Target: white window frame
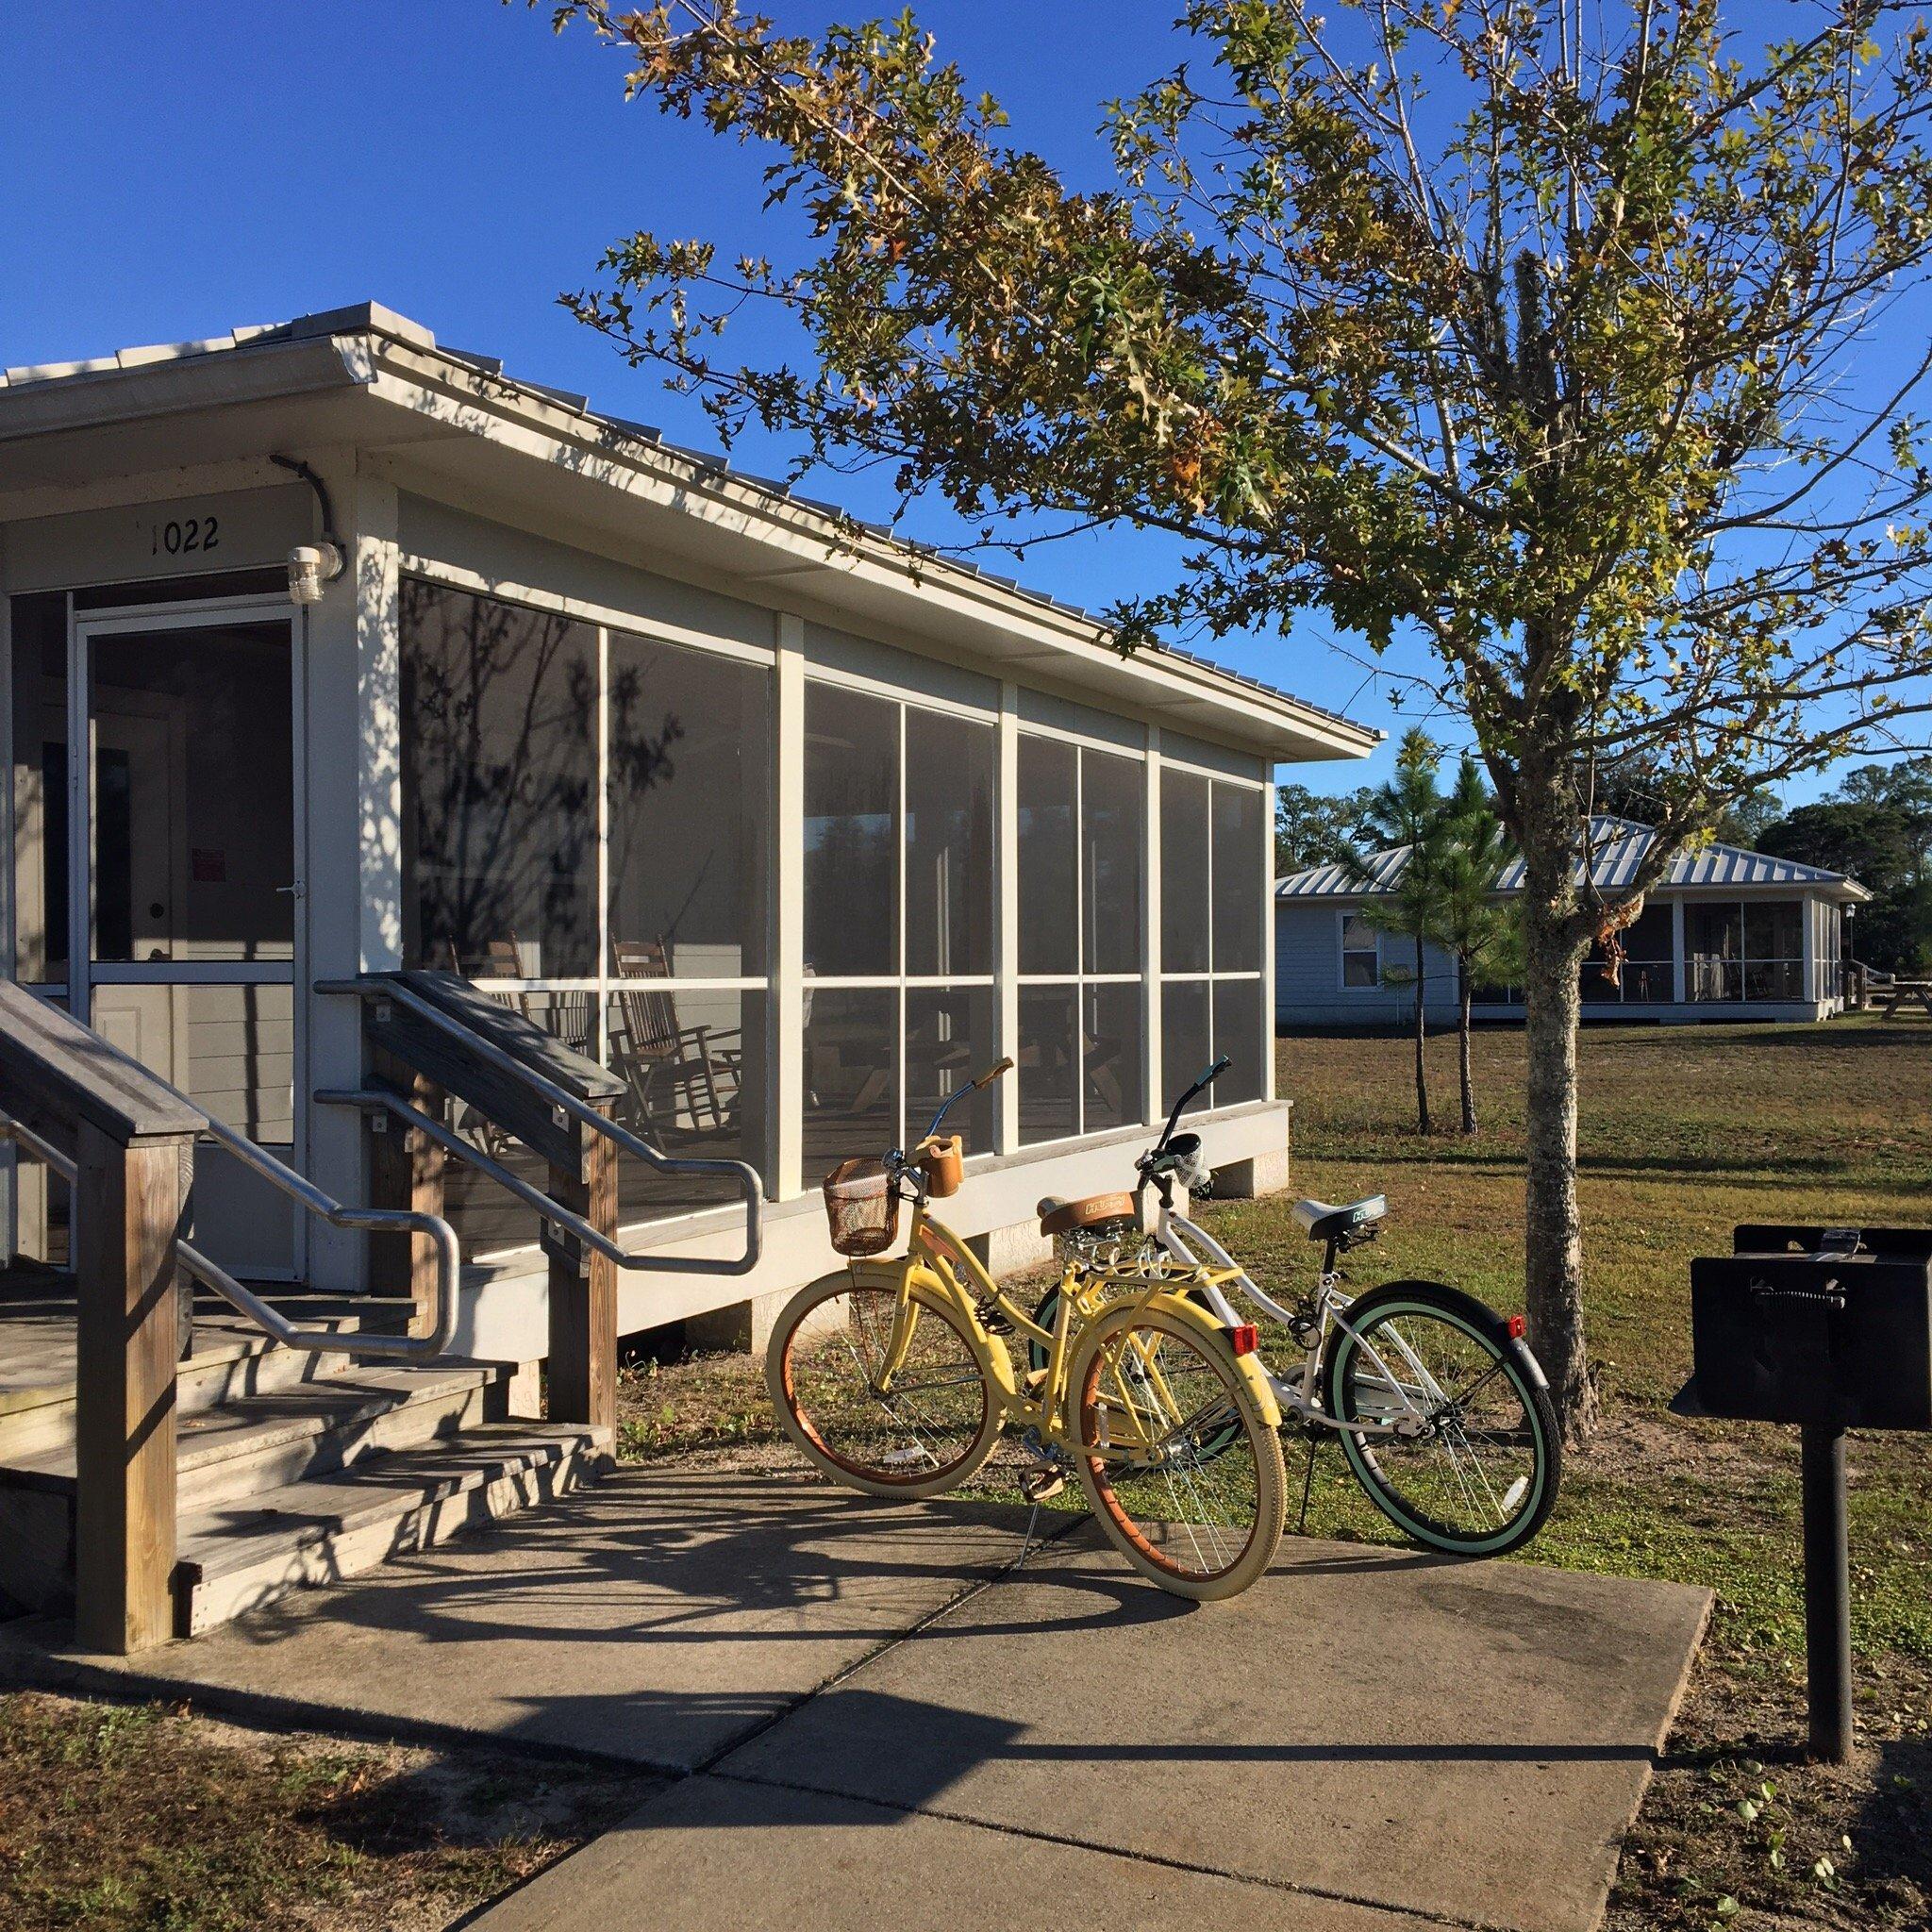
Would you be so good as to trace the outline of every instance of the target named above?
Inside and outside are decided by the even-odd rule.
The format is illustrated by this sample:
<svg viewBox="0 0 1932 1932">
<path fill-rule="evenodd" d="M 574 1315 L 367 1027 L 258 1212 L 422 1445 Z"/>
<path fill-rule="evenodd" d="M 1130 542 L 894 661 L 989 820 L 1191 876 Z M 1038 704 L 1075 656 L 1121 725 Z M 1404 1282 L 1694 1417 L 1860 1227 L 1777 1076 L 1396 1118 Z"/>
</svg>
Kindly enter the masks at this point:
<svg viewBox="0 0 1932 1932">
<path fill-rule="evenodd" d="M 1353 998 L 1385 992 L 1383 943 L 1387 936 L 1380 928 L 1370 925 L 1374 938 L 1374 979 L 1369 986 L 1353 985 L 1347 978 L 1347 962 L 1351 956 L 1358 956 L 1372 949 L 1347 945 L 1347 926 L 1352 919 L 1365 919 L 1361 908 L 1337 908 L 1335 928 L 1338 941 L 1337 962 L 1337 987 L 1341 994 Z"/>
</svg>

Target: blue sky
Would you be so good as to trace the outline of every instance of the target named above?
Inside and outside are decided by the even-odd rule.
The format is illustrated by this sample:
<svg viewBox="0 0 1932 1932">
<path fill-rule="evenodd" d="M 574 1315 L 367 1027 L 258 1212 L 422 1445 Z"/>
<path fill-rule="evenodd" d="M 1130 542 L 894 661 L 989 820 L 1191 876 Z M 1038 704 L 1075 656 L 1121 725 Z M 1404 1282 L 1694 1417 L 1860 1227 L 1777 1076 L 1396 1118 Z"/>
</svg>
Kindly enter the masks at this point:
<svg viewBox="0 0 1932 1932">
<path fill-rule="evenodd" d="M 547 14 L 483 0 L 111 0 L 34 7 L 13 0 L 0 35 L 0 365 L 94 355 L 135 342 L 188 339 L 372 297 L 403 311 L 454 344 L 502 357 L 511 373 L 582 391 L 609 410 L 660 424 L 675 439 L 713 442 L 694 405 L 635 371 L 555 305 L 558 291 L 589 281 L 602 247 L 636 227 L 711 237 L 725 256 L 771 244 L 760 225 L 759 157 L 622 100 L 620 61 L 580 31 L 554 37 Z M 1081 180 L 1101 179 L 1097 104 L 1159 73 L 1175 58 L 1172 0 L 932 0 L 919 10 L 947 53 L 1008 106 L 1015 133 Z M 1290 638 L 1228 639 L 1210 648 L 1225 661 L 1386 729 L 1400 727 L 1400 694 L 1359 661 L 1358 647 L 1309 620 Z M 1174 553 L 1161 539 L 1128 534 L 1033 549 L 1023 563 L 993 564 L 1090 607 L 1164 582 Z M 1311 767 L 1292 774 L 1327 791 L 1383 775 L 1387 752 L 1367 764 Z M 842 477 L 821 487 L 863 512 L 888 507 L 878 487 Z M 766 2 L 787 23 L 817 24 L 829 8 Z M 745 443 L 738 459 L 767 472 L 784 456 Z M 1790 788 L 1793 802 L 1821 789 L 1815 779 Z M 936 512 L 922 532 L 941 536 L 951 530 Z"/>
</svg>

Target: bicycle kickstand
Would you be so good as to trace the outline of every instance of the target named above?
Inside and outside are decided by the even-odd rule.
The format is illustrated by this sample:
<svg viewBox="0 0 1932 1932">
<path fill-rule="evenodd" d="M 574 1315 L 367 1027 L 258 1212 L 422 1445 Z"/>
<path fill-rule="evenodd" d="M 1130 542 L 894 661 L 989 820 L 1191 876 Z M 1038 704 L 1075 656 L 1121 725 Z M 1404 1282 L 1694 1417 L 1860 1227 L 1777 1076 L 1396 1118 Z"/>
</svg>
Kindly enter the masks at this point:
<svg viewBox="0 0 1932 1932">
<path fill-rule="evenodd" d="M 1316 1459 L 1323 1438 L 1311 1430 L 1307 1437 L 1307 1451 L 1296 1532 L 1297 1536 L 1306 1534 L 1307 1520 Z"/>
</svg>

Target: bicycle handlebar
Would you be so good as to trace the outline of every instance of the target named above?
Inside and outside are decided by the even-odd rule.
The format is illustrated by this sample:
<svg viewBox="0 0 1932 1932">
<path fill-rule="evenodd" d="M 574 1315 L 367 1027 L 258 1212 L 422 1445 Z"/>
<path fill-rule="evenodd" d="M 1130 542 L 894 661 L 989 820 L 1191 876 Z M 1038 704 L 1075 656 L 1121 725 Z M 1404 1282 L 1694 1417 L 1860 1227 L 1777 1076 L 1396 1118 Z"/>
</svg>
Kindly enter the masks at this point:
<svg viewBox="0 0 1932 1932">
<path fill-rule="evenodd" d="M 1208 1067 L 1175 1102 L 1157 1141 L 1144 1159 L 1155 1158 L 1165 1148 L 1183 1110 L 1193 1098 L 1212 1084 L 1215 1079 L 1232 1064 L 1231 1056 L 1223 1055 Z"/>
<path fill-rule="evenodd" d="M 933 1118 L 921 1142 L 933 1139 L 947 1114 L 956 1104 L 969 1093 L 985 1090 L 1015 1066 L 1015 1061 L 1009 1057 L 1001 1059 L 976 1078 L 958 1089 L 946 1099 Z M 902 1161 L 905 1158 L 903 1150 L 894 1150 Z"/>
</svg>

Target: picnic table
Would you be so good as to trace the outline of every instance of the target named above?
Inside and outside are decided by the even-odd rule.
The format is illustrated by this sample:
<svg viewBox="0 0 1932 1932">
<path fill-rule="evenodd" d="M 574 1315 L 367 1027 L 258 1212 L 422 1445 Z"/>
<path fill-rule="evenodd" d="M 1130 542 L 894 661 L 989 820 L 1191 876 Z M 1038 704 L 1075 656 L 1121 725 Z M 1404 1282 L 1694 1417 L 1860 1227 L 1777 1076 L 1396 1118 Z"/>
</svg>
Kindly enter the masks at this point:
<svg viewBox="0 0 1932 1932">
<path fill-rule="evenodd" d="M 1871 1008 L 1889 1017 L 1896 1017 L 1901 1008 L 1914 1001 L 1932 1018 L 1932 979 L 1896 979 L 1872 986 L 1868 996 Z"/>
</svg>

